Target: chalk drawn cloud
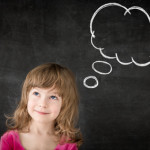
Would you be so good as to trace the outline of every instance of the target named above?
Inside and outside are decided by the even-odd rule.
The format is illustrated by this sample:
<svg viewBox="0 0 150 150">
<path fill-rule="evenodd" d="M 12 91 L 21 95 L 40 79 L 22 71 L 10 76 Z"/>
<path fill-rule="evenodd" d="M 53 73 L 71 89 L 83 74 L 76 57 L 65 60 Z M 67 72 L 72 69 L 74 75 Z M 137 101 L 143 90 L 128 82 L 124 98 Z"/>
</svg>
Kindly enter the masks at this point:
<svg viewBox="0 0 150 150">
<path fill-rule="evenodd" d="M 129 57 L 131 58 L 127 60 L 129 61 L 121 61 L 123 60 L 119 58 L 121 57 L 119 56 L 117 51 L 114 51 L 113 55 L 109 55 L 109 54 L 105 52 L 109 50 L 104 47 L 98 46 L 94 43 L 94 40 L 98 37 L 96 36 L 96 32 L 93 28 L 94 21 L 96 20 L 99 13 L 103 11 L 107 8 L 108 9 L 113 7 L 114 5 L 115 7 L 115 9 L 120 8 L 124 11 L 124 13 L 123 17 L 124 17 L 128 15 L 132 16 L 133 12 L 133 11 L 137 11 L 143 14 L 144 17 L 146 17 L 147 22 L 150 27 L 150 17 L 148 13 L 142 8 L 137 6 L 133 6 L 129 8 L 127 8 L 124 6 L 120 4 L 116 3 L 108 3 L 99 7 L 94 13 L 91 19 L 90 24 L 91 39 L 91 43 L 94 48 L 100 51 L 100 53 L 104 58 L 109 59 L 115 59 L 122 65 L 129 65 L 133 63 L 138 66 L 143 67 L 150 65 L 149 56 L 146 57 L 148 57 L 146 61 L 147 62 L 140 62 L 136 61 L 136 58 L 131 54 Z M 121 42 L 123 43 L 127 48 L 128 44 L 125 45 L 125 40 Z M 144 54 L 144 49 L 141 48 L 141 49 L 143 52 Z M 119 48 L 115 47 L 115 49 L 119 49 L 121 51 Z M 135 44 L 138 45 L 139 41 Z M 135 25 L 138 26 L 138 25 L 139 24 Z M 138 36 L 134 37 L 137 38 L 137 37 Z M 97 33 L 100 34 L 102 33 Z M 118 40 L 120 40 L 119 38 Z M 111 16 L 110 17 L 111 19 Z M 108 21 L 109 23 L 109 20 Z M 143 27 L 144 29 L 144 26 Z M 132 28 L 131 29 L 132 31 Z M 101 41 L 100 42 L 101 44 Z"/>
<path fill-rule="evenodd" d="M 92 46 L 99 51 L 102 56 L 107 59 L 115 59 L 122 65 L 129 65 L 133 63 L 134 64 L 140 67 L 144 67 L 150 65 L 149 56 L 147 61 L 143 63 L 135 60 L 135 56 L 130 54 L 128 55 L 129 57 L 129 61 L 123 61 L 120 58 L 119 52 L 121 51 L 124 53 L 124 49 L 127 50 L 131 48 L 130 50 L 134 49 L 135 45 L 137 46 L 133 53 L 137 54 L 137 53 L 141 55 L 143 53 L 139 53 L 138 49 L 142 50 L 140 51 L 145 51 L 145 47 L 147 48 L 145 54 L 149 53 L 150 41 L 149 43 L 150 35 L 150 17 L 146 11 L 142 8 L 137 6 L 135 6 L 128 8 L 120 4 L 116 3 L 108 3 L 99 7 L 94 13 L 90 21 L 91 42 Z M 112 16 L 114 9 L 113 11 L 105 12 L 102 18 L 99 18 L 102 20 L 101 25 L 97 27 L 100 28 L 100 35 L 98 32 L 98 36 L 102 36 L 101 40 L 97 41 L 100 42 L 101 46 L 96 46 L 98 45 L 94 43 L 94 41 L 97 37 L 96 32 L 93 28 L 93 23 L 97 18 L 98 14 L 103 11 L 107 8 L 110 9 L 111 6 L 111 9 L 114 5 L 116 10 L 118 8 L 122 10 L 123 10 L 123 17 L 121 13 L 121 17 L 123 20 L 118 20 L 120 19 L 118 16 L 117 11 L 115 18 L 116 19 L 118 19 L 115 23 L 112 21 L 115 21 L 111 18 L 111 14 Z M 112 65 L 109 63 L 105 61 L 97 60 L 92 63 L 92 68 L 94 72 L 100 75 L 107 75 L 111 73 L 112 71 Z M 141 25 L 138 21 L 130 30 L 130 25 L 124 23 L 124 17 L 125 16 L 130 15 L 128 16 L 133 16 L 133 10 L 134 12 L 135 10 L 138 17 L 137 11 L 141 13 L 143 18 L 145 17 L 146 18 L 146 23 L 144 21 L 143 25 Z M 96 88 L 99 84 L 99 82 L 96 76 L 91 75 L 84 78 L 83 83 L 83 85 L 87 88 L 91 88 L 89 89 Z M 115 34 L 108 29 L 110 29 L 114 30 L 114 25 L 118 24 L 118 22 L 121 23 L 123 22 L 122 26 L 121 27 L 123 27 L 122 32 L 124 34 L 124 38 L 122 38 L 122 33 L 120 36 L 120 31 L 118 35 L 117 35 L 115 31 Z M 101 71 L 96 68 L 96 65 L 101 66 L 101 65 L 105 65 L 105 67 L 109 67 L 109 70 L 105 72 Z M 134 19 L 129 17 L 130 20 L 125 20 L 127 23 L 131 21 L 131 22 L 135 22 L 136 20 L 140 21 L 142 20 L 143 22 L 143 19 L 138 19 L 134 20 Z M 116 36 L 119 39 L 115 39 L 120 45 L 119 46 L 121 47 L 116 47 L 114 48 L 115 43 L 114 39 Z M 89 80 L 93 80 L 94 84 L 89 86 L 88 81 Z M 127 43 L 125 43 L 126 39 L 128 39 L 128 36 L 129 37 L 129 44 L 131 44 L 131 46 L 129 47 Z M 130 34 L 135 32 L 139 33 L 135 36 L 134 34 L 132 38 L 131 39 Z M 126 30 L 124 30 L 124 27 L 127 27 L 129 30 L 126 35 Z M 116 51 L 110 51 L 113 53 L 106 53 L 106 51 L 108 51 L 112 50 L 113 49 Z M 141 44 L 141 41 L 144 46 L 140 48 Z M 148 31 L 145 25 L 147 23 Z M 128 52 L 124 54 L 128 54 L 131 51 L 128 51 Z M 140 36 L 144 34 L 144 38 Z M 134 38 L 133 40 L 134 35 L 136 38 L 136 41 Z M 105 43 L 103 48 L 102 43 Z M 105 20 L 107 21 L 103 23 L 104 19 Z M 116 52 L 117 48 L 118 49 L 120 50 Z M 131 30 L 134 30 L 134 32 L 131 32 Z M 123 55 L 123 58 L 127 56 Z M 139 28 L 138 26 L 139 24 L 140 26 Z M 114 37 L 111 35 L 115 35 Z M 144 29 L 142 28 L 141 27 L 144 27 Z M 99 27 L 102 26 L 102 28 Z M 136 44 L 132 45 L 134 43 Z M 106 29 L 106 34 L 105 32 Z M 144 33 L 142 32 L 145 31 Z M 120 24 L 119 25 L 120 28 Z"/>
</svg>

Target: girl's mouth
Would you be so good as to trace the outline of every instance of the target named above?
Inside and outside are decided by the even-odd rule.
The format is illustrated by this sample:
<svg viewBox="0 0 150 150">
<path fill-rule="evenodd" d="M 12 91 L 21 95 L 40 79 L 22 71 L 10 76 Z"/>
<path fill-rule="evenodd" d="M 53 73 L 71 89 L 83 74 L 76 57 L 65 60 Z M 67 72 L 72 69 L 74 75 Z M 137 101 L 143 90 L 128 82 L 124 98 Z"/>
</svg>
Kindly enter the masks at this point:
<svg viewBox="0 0 150 150">
<path fill-rule="evenodd" d="M 38 114 L 45 115 L 49 114 L 50 113 L 44 112 L 43 112 L 35 110 Z"/>
</svg>

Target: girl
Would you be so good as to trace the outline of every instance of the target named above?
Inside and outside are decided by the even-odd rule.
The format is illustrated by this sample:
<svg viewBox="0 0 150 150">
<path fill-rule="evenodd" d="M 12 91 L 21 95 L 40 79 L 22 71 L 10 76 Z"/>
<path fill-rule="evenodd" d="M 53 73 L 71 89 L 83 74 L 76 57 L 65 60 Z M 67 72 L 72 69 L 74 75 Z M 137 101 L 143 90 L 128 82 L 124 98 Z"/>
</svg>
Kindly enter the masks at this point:
<svg viewBox="0 0 150 150">
<path fill-rule="evenodd" d="M 9 130 L 1 137 L 0 146 L 0 150 L 77 150 L 82 143 L 82 139 L 80 131 L 75 127 L 77 122 L 78 116 L 78 106 L 79 102 L 77 88 L 75 82 L 75 78 L 70 70 L 57 64 L 52 63 L 48 63 L 39 66 L 30 71 L 27 75 L 23 85 L 22 91 L 21 100 L 17 108 L 12 117 L 7 117 L 6 124 Z"/>
</svg>

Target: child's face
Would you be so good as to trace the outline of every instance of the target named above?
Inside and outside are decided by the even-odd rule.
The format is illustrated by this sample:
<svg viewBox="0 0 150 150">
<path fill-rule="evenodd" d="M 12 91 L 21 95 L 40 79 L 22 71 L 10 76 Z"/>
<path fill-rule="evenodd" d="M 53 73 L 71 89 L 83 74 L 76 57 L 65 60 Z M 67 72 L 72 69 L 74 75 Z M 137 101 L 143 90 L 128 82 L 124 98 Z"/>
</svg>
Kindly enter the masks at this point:
<svg viewBox="0 0 150 150">
<path fill-rule="evenodd" d="M 57 117 L 59 115 L 62 103 L 62 98 L 60 97 L 59 96 L 56 89 L 49 89 L 51 88 L 46 89 L 35 87 L 36 88 L 32 88 L 29 93 L 27 109 L 28 109 L 28 112 L 31 117 L 33 121 L 35 121 L 43 123 L 49 123 L 54 121 Z"/>
</svg>

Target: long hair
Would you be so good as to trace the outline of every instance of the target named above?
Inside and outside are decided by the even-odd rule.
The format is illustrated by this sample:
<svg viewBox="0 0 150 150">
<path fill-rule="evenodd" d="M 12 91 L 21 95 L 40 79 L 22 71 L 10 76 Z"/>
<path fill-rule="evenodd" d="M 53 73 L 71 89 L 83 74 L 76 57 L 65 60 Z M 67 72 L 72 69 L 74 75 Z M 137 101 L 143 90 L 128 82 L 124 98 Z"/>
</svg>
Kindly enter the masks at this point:
<svg viewBox="0 0 150 150">
<path fill-rule="evenodd" d="M 55 133 L 59 138 L 61 142 L 64 136 L 68 138 L 65 138 L 65 142 L 76 143 L 78 147 L 82 144 L 82 136 L 80 130 L 77 126 L 79 114 L 78 108 L 79 104 L 79 97 L 76 84 L 75 78 L 72 72 L 68 69 L 57 64 L 53 63 L 48 63 L 36 67 L 28 73 L 25 80 L 23 84 L 21 98 L 20 102 L 12 117 L 7 117 L 6 124 L 9 130 L 17 130 L 21 132 L 25 132 L 23 131 L 28 127 L 31 120 L 32 119 L 28 113 L 27 109 L 28 97 L 30 91 L 32 87 L 46 88 L 50 88 L 54 87 L 58 90 L 58 94 L 62 97 L 62 104 L 60 112 L 58 116 L 55 121 L 55 127 L 54 125 Z M 27 132 L 30 130 L 26 131 Z"/>
</svg>

